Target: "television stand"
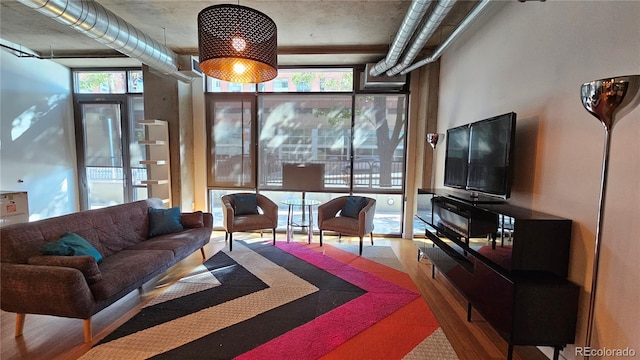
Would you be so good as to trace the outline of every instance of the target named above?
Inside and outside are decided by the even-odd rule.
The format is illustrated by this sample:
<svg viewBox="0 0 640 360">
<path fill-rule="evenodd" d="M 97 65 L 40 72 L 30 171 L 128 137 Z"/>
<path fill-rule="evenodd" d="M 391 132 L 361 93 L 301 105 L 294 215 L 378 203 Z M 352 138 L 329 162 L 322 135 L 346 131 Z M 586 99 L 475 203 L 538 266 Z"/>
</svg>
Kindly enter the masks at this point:
<svg viewBox="0 0 640 360">
<path fill-rule="evenodd" d="M 507 202 L 502 199 L 483 196 L 476 193 L 456 193 L 454 194 L 448 194 L 447 196 L 451 197 L 457 200 L 463 201 L 472 204 L 503 204 Z"/>
<path fill-rule="evenodd" d="M 418 247 L 418 260 L 423 256 L 428 257 L 432 265 L 432 278 L 437 268 L 467 301 L 467 321 L 472 321 L 472 308 L 476 310 L 508 343 L 507 359 L 511 359 L 514 345 L 550 346 L 554 348 L 554 359 L 558 359 L 560 350 L 575 341 L 578 303 L 579 287 L 567 279 L 572 221 L 551 215 L 502 203 L 468 203 L 446 193 L 418 190 L 418 204 L 430 202 L 430 214 L 422 213 L 417 218 L 426 224 L 425 239 L 413 239 Z M 492 235 L 493 241 L 489 242 L 486 235 Z"/>
</svg>

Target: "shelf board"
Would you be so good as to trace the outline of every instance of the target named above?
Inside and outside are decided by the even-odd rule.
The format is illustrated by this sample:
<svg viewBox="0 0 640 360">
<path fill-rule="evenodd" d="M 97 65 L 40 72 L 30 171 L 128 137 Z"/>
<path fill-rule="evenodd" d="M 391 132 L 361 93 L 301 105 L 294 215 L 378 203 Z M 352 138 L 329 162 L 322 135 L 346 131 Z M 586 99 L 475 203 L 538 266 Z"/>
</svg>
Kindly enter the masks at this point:
<svg viewBox="0 0 640 360">
<path fill-rule="evenodd" d="M 145 165 L 166 165 L 168 161 L 164 160 L 142 160 L 138 163 Z"/>
<path fill-rule="evenodd" d="M 141 140 L 137 142 L 139 143 L 137 144 L 144 145 L 166 145 L 167 142 L 163 140 Z"/>
<path fill-rule="evenodd" d="M 146 120 L 141 120 L 137 121 L 138 124 L 145 125 L 163 125 L 167 124 L 167 122 L 163 120 L 153 119 L 150 119 Z"/>
<path fill-rule="evenodd" d="M 142 180 L 141 183 L 147 185 L 164 185 L 169 183 L 169 180 L 154 180 L 151 179 L 147 180 Z"/>
</svg>

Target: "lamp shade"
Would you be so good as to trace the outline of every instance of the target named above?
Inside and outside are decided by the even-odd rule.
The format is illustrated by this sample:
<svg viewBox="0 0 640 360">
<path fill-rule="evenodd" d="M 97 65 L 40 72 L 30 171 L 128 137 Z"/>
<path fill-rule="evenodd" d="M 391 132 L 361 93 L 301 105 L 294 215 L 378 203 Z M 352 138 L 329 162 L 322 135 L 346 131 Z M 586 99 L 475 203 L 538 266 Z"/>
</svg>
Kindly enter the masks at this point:
<svg viewBox="0 0 640 360">
<path fill-rule="evenodd" d="M 241 5 L 224 4 L 211 6 L 204 9 L 198 14 L 198 34 L 200 69 L 209 76 L 225 81 L 243 83 L 259 83 L 274 79 L 277 75 L 277 28 L 275 22 L 262 12 Z"/>
</svg>

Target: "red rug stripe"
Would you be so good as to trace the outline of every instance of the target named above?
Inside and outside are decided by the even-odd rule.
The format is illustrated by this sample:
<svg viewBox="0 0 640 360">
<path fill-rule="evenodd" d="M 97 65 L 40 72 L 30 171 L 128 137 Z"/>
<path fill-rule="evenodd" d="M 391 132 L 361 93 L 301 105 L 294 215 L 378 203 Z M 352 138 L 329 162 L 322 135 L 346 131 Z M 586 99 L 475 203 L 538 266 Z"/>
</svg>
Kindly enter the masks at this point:
<svg viewBox="0 0 640 360">
<path fill-rule="evenodd" d="M 400 308 L 421 296 L 417 293 L 368 273 L 318 252 L 296 243 L 277 243 L 278 247 L 294 255 L 368 291 L 368 293 L 285 334 L 238 357 L 238 359 L 299 359 L 303 358 L 317 359 L 331 351 L 395 312 Z"/>
<path fill-rule="evenodd" d="M 306 247 L 315 251 L 323 253 L 333 258 L 363 271 L 374 274 L 384 279 L 394 283 L 407 289 L 418 293 L 419 291 L 415 284 L 406 273 L 365 258 L 326 244 L 321 247 L 317 244 L 312 244 L 310 245 L 306 245 Z"/>
<path fill-rule="evenodd" d="M 422 297 L 418 298 L 389 316 L 360 333 L 321 358 L 322 360 L 369 359 L 373 358 L 380 359 L 401 359 L 437 329 L 439 325 Z"/>
</svg>

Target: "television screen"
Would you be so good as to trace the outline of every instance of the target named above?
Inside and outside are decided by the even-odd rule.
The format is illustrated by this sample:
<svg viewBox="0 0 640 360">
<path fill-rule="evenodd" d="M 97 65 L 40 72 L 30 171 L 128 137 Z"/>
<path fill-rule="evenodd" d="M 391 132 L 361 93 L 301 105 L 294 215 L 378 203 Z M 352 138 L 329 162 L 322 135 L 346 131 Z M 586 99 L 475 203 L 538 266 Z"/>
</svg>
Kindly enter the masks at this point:
<svg viewBox="0 0 640 360">
<path fill-rule="evenodd" d="M 446 143 L 444 185 L 447 186 L 457 188 L 466 188 L 467 180 L 468 157 L 469 143 L 469 129 L 468 125 L 458 127 L 447 130 Z"/>
<path fill-rule="evenodd" d="M 512 112 L 469 124 L 469 151 L 467 180 L 466 189 L 472 191 L 477 191 L 506 198 L 510 196 L 511 185 L 513 177 L 513 145 L 515 141 L 515 128 L 516 114 Z"/>
</svg>

